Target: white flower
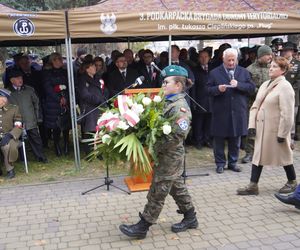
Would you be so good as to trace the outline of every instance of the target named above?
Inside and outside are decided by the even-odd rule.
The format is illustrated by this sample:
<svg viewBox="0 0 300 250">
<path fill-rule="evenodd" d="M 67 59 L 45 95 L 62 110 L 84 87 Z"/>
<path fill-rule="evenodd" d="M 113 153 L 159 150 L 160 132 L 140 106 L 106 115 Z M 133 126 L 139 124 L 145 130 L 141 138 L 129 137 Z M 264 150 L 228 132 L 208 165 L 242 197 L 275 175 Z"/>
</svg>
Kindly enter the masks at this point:
<svg viewBox="0 0 300 250">
<path fill-rule="evenodd" d="M 127 105 L 130 107 L 134 104 L 133 103 L 132 98 L 127 97 L 126 100 Z"/>
<path fill-rule="evenodd" d="M 111 139 L 110 135 L 106 134 L 102 136 L 102 142 L 109 145 L 111 141 Z"/>
<path fill-rule="evenodd" d="M 140 104 L 134 103 L 132 106 L 131 110 L 135 112 L 135 113 L 139 115 L 140 114 L 144 111 L 144 108 L 142 104 Z"/>
<path fill-rule="evenodd" d="M 163 125 L 163 133 L 166 135 L 170 134 L 172 129 L 171 130 L 171 126 L 166 124 L 167 125 Z"/>
<path fill-rule="evenodd" d="M 149 97 L 145 97 L 142 99 L 142 103 L 146 106 L 148 106 L 152 101 Z"/>
<path fill-rule="evenodd" d="M 153 100 L 154 102 L 158 103 L 162 101 L 162 98 L 160 96 L 156 95 Z"/>
<path fill-rule="evenodd" d="M 129 128 L 129 124 L 128 126 L 127 123 L 123 121 L 120 121 L 117 127 L 118 128 L 122 130 L 126 130 Z"/>
</svg>

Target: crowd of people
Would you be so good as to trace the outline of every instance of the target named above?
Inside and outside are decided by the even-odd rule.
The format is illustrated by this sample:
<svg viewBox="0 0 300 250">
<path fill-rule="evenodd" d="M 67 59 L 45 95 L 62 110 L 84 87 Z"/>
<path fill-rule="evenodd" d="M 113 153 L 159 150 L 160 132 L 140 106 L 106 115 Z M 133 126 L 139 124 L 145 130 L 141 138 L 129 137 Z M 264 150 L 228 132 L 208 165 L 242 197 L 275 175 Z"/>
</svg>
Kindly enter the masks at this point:
<svg viewBox="0 0 300 250">
<path fill-rule="evenodd" d="M 240 149 L 245 149 L 245 155 L 241 162 L 247 163 L 252 161 L 255 154 L 253 137 L 248 134 L 248 116 L 250 108 L 255 102 L 255 97 L 261 85 L 270 79 L 269 66 L 273 59 L 281 56 L 285 57 L 291 67 L 284 72 L 286 78 L 294 90 L 295 99 L 291 142 L 292 146 L 296 128 L 295 123 L 299 104 L 300 64 L 296 59 L 297 46 L 289 42 L 283 43 L 282 39 L 274 39 L 271 47 L 266 45 L 240 49 L 240 54 L 227 43 L 220 45 L 218 49 L 213 52 L 211 47 L 207 47 L 197 52 L 196 48 L 181 49 L 176 45 L 171 46 L 171 60 L 173 65 L 178 65 L 187 70 L 189 79 L 195 84 L 187 92 L 195 101 L 186 98 L 192 113 L 192 131 L 186 140 L 186 144 L 192 144 L 200 150 L 204 147 L 213 148 L 217 174 L 221 174 L 226 167 L 235 172 L 241 171 L 238 162 Z M 54 151 L 58 157 L 69 154 L 69 134 L 71 127 L 67 71 L 61 54 L 53 53 L 43 59 L 43 66 L 32 62 L 33 58 L 28 55 L 20 53 L 14 56 L 14 61 L 10 61 L 3 76 L 4 87 L 11 92 L 7 102 L 18 106 L 22 119 L 22 129 L 27 133 L 28 141 L 37 160 L 44 163 L 48 162 L 44 149 L 48 147 L 49 138 L 53 139 Z M 143 76 L 145 80 L 138 88 L 158 88 L 162 86 L 162 80 L 160 72 L 168 65 L 168 51 L 163 51 L 157 58 L 152 51 L 148 49 L 138 51 L 138 61 L 132 50 L 126 49 L 122 52 L 116 50 L 112 51 L 109 59 L 104 59 L 87 53 L 87 48 L 81 47 L 77 50 L 76 58 L 73 62 L 75 84 L 76 100 L 80 110 L 82 139 L 88 138 L 95 129 L 100 112 L 96 107 L 135 82 L 138 77 Z M 296 183 L 296 177 L 288 177 L 288 183 L 294 190 Z M 83 149 L 87 155 L 92 150 L 88 145 L 84 145 Z M 228 143 L 228 152 L 226 157 L 224 143 Z M 3 136 L 10 131 L 2 131 Z"/>
</svg>

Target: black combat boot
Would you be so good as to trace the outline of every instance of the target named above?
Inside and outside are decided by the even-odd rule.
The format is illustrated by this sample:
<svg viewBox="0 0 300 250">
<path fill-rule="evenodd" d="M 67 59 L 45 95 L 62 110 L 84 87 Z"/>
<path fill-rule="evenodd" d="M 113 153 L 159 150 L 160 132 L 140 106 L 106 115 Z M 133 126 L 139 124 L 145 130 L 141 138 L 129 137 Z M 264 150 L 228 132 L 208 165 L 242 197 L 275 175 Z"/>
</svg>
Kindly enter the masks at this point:
<svg viewBox="0 0 300 250">
<path fill-rule="evenodd" d="M 194 229 L 198 227 L 198 221 L 196 215 L 196 211 L 195 213 L 194 208 L 191 208 L 191 209 L 184 213 L 184 217 L 182 221 L 179 223 L 173 224 L 171 228 L 172 232 L 176 233 L 185 231 L 188 229 Z M 182 213 L 180 210 L 179 213 Z"/>
<path fill-rule="evenodd" d="M 252 160 L 252 154 L 246 153 L 246 155 L 242 158 L 241 162 L 244 163 L 250 163 Z"/>
<path fill-rule="evenodd" d="M 139 239 L 144 239 L 146 236 L 150 226 L 153 224 L 148 222 L 143 218 L 141 213 L 139 213 L 139 215 L 141 219 L 138 223 L 131 225 L 125 225 L 123 224 L 119 226 L 119 228 L 121 231 L 121 232 L 130 237 L 133 237 Z"/>
</svg>

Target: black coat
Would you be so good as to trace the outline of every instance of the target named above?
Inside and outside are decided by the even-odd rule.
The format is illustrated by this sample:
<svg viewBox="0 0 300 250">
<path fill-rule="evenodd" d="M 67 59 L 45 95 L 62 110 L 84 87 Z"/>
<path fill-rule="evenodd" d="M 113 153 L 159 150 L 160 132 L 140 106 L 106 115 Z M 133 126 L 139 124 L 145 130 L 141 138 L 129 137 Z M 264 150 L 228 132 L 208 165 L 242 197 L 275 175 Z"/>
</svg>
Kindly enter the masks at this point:
<svg viewBox="0 0 300 250">
<path fill-rule="evenodd" d="M 212 70 L 209 74 L 208 87 L 208 91 L 212 98 L 212 121 L 211 132 L 212 136 L 227 137 L 234 137 L 247 135 L 248 121 L 248 95 L 255 93 L 255 84 L 251 80 L 249 72 L 244 68 L 237 66 L 234 73 L 234 77 L 238 82 L 237 88 L 228 88 L 223 93 L 218 90 L 218 86 L 224 84 L 229 85 L 230 79 L 222 63 L 220 66 Z"/>
<path fill-rule="evenodd" d="M 108 73 L 108 76 L 106 85 L 109 91 L 109 96 L 111 97 L 115 95 L 129 86 L 134 83 L 139 76 L 137 71 L 131 68 L 127 68 L 126 77 L 125 82 L 124 80 L 122 76 L 122 75 L 118 69 Z"/>
<path fill-rule="evenodd" d="M 210 110 L 210 100 L 211 98 L 208 93 L 208 84 L 207 86 L 208 80 L 208 72 L 203 69 L 201 65 L 196 66 L 198 67 L 193 68 L 193 72 L 195 77 L 195 82 L 190 91 L 192 96 L 195 100 L 195 101 L 209 112 Z M 195 104 L 196 103 L 191 102 L 192 111 L 198 113 L 204 113 L 205 111 Z"/>
<path fill-rule="evenodd" d="M 61 96 L 64 95 L 68 102 L 68 87 L 67 71 L 62 68 L 59 69 L 51 69 L 43 71 L 43 84 L 45 97 L 44 97 L 42 106 L 44 115 L 44 124 L 46 128 L 51 128 L 53 129 L 58 128 L 57 121 L 58 117 L 66 110 L 60 106 L 60 102 Z M 57 94 L 54 89 L 56 85 L 66 85 L 67 89 Z"/>
<path fill-rule="evenodd" d="M 160 72 L 157 72 L 157 70 L 153 68 L 152 71 L 152 75 L 150 76 L 146 65 L 145 64 L 141 66 L 138 71 L 140 76 L 144 76 L 145 78 L 144 82 L 143 83 L 139 88 L 158 88 L 159 86 L 159 80 L 158 82 Z"/>
<path fill-rule="evenodd" d="M 36 92 L 37 96 L 40 98 L 42 97 L 43 93 L 43 89 L 41 77 L 41 71 L 37 71 L 32 65 L 31 67 L 31 71 L 30 73 L 26 73 L 22 71 L 23 75 L 23 84 L 26 85 L 33 87 Z"/>
<path fill-rule="evenodd" d="M 79 104 L 81 112 L 81 115 L 83 115 L 94 109 L 100 105 L 100 104 L 105 102 L 105 98 L 102 93 L 99 80 L 92 78 L 88 74 L 83 74 L 79 76 L 78 81 Z M 81 120 L 81 126 L 83 132 L 95 132 L 96 130 L 97 121 L 100 116 L 100 111 L 101 110 L 97 109 L 92 112 Z"/>
</svg>

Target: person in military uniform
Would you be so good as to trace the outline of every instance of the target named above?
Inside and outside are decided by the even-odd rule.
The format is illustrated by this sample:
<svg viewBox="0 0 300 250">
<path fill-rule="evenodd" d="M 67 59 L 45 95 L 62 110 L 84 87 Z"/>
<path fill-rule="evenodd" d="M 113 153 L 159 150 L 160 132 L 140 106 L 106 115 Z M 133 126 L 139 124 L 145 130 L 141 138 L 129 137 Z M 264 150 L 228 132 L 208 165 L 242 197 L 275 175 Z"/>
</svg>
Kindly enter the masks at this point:
<svg viewBox="0 0 300 250">
<path fill-rule="evenodd" d="M 286 80 L 290 82 L 295 92 L 295 105 L 294 112 L 295 118 L 293 126 L 291 133 L 292 139 L 292 143 L 294 143 L 295 130 L 296 126 L 296 119 L 300 102 L 299 101 L 300 80 L 300 61 L 297 60 L 293 58 L 293 54 L 298 51 L 297 46 L 297 45 L 291 42 L 287 42 L 283 44 L 282 55 L 284 57 L 288 60 L 290 67 L 288 71 L 285 76 Z"/>
<path fill-rule="evenodd" d="M 272 50 L 269 46 L 265 45 L 263 45 L 258 49 L 257 54 L 257 58 L 258 58 L 254 63 L 247 67 L 247 69 L 250 73 L 251 79 L 255 84 L 256 85 L 256 89 L 255 93 L 257 93 L 258 90 L 261 84 L 266 81 L 270 79 L 269 74 L 269 66 L 272 60 L 273 54 Z M 246 136 L 245 141 L 245 150 L 246 154 L 242 159 L 242 163 L 248 163 L 252 161 L 252 157 L 254 150 L 254 139 L 250 137 Z M 254 102 L 256 97 L 256 94 L 255 94 L 249 97 L 249 109 L 250 109 Z"/>
<path fill-rule="evenodd" d="M 140 213 L 140 220 L 137 224 L 129 225 L 120 225 L 121 232 L 130 237 L 140 238 L 145 238 L 150 226 L 156 222 L 162 210 L 167 195 L 170 194 L 174 199 L 179 208 L 178 212 L 184 215 L 183 220 L 179 223 L 172 225 L 171 230 L 176 233 L 185 231 L 189 229 L 198 227 L 198 223 L 195 210 L 189 194 L 181 176 L 183 172 L 183 164 L 185 151 L 183 143 L 190 129 L 191 116 L 191 112 L 185 98 L 185 90 L 192 85 L 192 81 L 188 77 L 188 71 L 181 66 L 171 65 L 162 70 L 161 74 L 164 80 L 162 86 L 166 99 L 166 105 L 164 109 L 164 117 L 175 117 L 174 122 L 171 126 L 173 130 L 172 133 L 162 138 L 155 146 L 158 159 L 158 163 L 153 170 L 153 178 L 151 186 L 147 196 L 148 201 L 142 214 Z"/>
<path fill-rule="evenodd" d="M 283 45 L 284 43 L 282 38 L 276 38 L 271 41 L 271 46 L 273 53 L 275 57 L 280 56 L 281 51 L 283 47 Z"/>
<path fill-rule="evenodd" d="M 0 147 L 2 152 L 7 173 L 7 178 L 11 179 L 15 177 L 14 166 L 12 165 L 18 158 L 19 137 L 21 136 L 22 132 L 22 121 L 18 106 L 8 103 L 8 98 L 10 95 L 10 91 L 4 89 L 0 89 Z M 2 171 L 0 168 L 0 175 L 2 175 Z"/>
</svg>

